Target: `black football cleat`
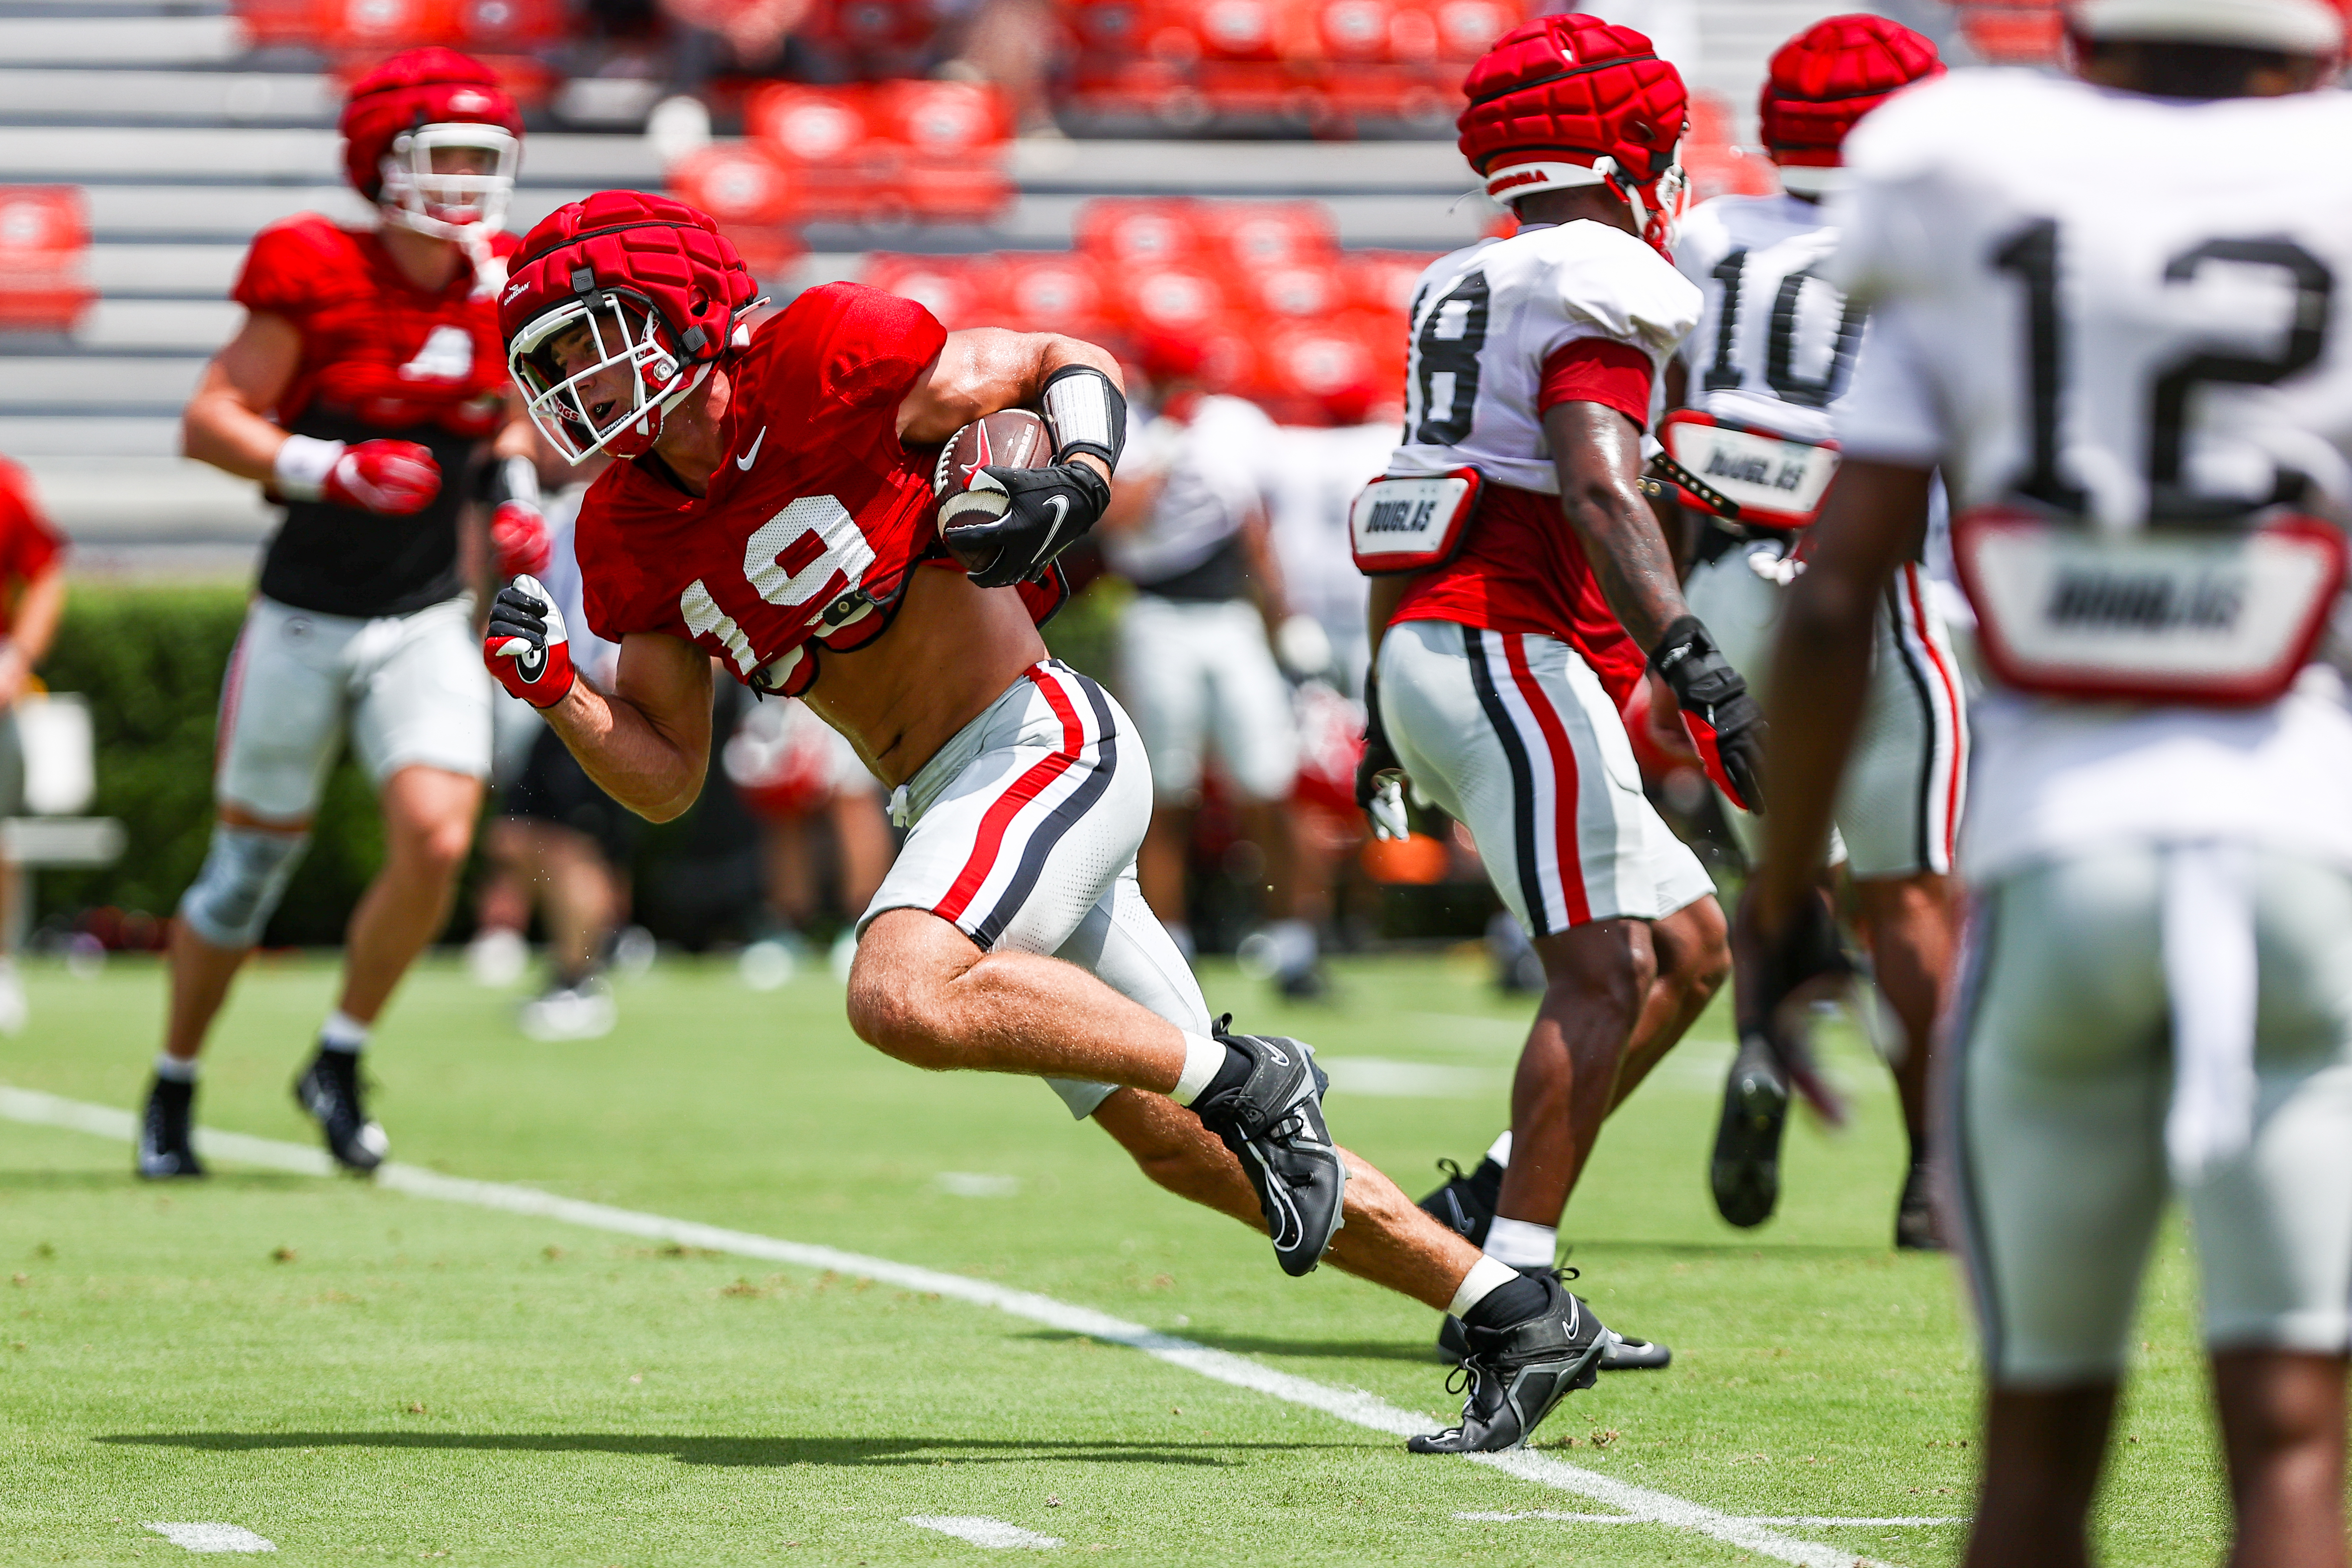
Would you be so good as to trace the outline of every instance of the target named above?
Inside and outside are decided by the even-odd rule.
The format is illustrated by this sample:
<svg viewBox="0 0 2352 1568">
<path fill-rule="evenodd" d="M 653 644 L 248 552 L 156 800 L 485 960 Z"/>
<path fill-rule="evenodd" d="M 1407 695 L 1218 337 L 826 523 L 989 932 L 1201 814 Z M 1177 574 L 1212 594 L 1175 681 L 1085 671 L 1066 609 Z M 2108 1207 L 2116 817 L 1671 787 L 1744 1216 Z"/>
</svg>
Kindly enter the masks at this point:
<svg viewBox="0 0 2352 1568">
<path fill-rule="evenodd" d="M 1672 1351 L 1661 1343 L 1623 1336 L 1612 1330 L 1605 1332 L 1605 1344 L 1596 1368 L 1601 1372 L 1661 1370 L 1672 1363 Z M 1458 1366 L 1467 1358 L 1469 1349 L 1465 1327 L 1462 1320 L 1448 1313 L 1443 1317 L 1436 1344 L 1441 1361 Z M 1521 1269 L 1522 1274 L 1547 1273 L 1550 1270 Z"/>
<path fill-rule="evenodd" d="M 1444 1158 L 1437 1162 L 1438 1168 L 1448 1175 L 1449 1181 L 1420 1200 L 1418 1206 L 1475 1247 L 1483 1247 L 1496 1211 L 1505 1168 L 1491 1158 L 1482 1158 L 1475 1171 L 1465 1176 L 1457 1163 Z"/>
<path fill-rule="evenodd" d="M 1328 1133 L 1319 1101 L 1328 1079 L 1311 1061 L 1311 1048 L 1286 1037 L 1227 1034 L 1228 1015 L 1213 1027 L 1214 1038 L 1248 1055 L 1253 1066 L 1240 1086 L 1201 1097 L 1191 1108 L 1236 1156 L 1257 1194 L 1280 1266 L 1294 1278 L 1313 1271 L 1342 1224 L 1346 1170 Z"/>
<path fill-rule="evenodd" d="M 373 1174 L 388 1153 L 388 1140 L 382 1127 L 366 1117 L 357 1053 L 320 1049 L 292 1088 L 297 1103 L 320 1124 L 328 1152 L 336 1163 L 353 1174 Z"/>
<path fill-rule="evenodd" d="M 192 1112 L 195 1084 L 160 1079 L 153 1079 L 142 1114 L 136 1154 L 136 1174 L 143 1179 L 201 1178 L 207 1173 L 192 1147 Z"/>
<path fill-rule="evenodd" d="M 1778 1165 L 1789 1100 L 1788 1088 L 1768 1048 L 1758 1037 L 1743 1040 L 1728 1075 L 1710 1169 L 1710 1184 L 1717 1210 L 1729 1224 L 1745 1228 L 1760 1225 L 1773 1214 L 1778 1198 Z"/>
<path fill-rule="evenodd" d="M 1409 1438 L 1410 1452 L 1444 1454 L 1491 1452 L 1523 1447 L 1537 1426 L 1570 1392 L 1592 1386 L 1610 1334 L 1584 1302 L 1567 1289 L 1558 1270 L 1547 1270 L 1536 1276 L 1546 1283 L 1547 1304 L 1534 1315 L 1502 1329 L 1466 1328 L 1468 1355 L 1456 1371 L 1469 1382 L 1462 1424 L 1433 1435 Z"/>
<path fill-rule="evenodd" d="M 1946 1249 L 1933 1211 L 1927 1166 L 1924 1163 L 1913 1164 L 1909 1169 L 1899 1203 L 1895 1229 L 1895 1246 L 1898 1250 L 1940 1251 Z"/>
</svg>

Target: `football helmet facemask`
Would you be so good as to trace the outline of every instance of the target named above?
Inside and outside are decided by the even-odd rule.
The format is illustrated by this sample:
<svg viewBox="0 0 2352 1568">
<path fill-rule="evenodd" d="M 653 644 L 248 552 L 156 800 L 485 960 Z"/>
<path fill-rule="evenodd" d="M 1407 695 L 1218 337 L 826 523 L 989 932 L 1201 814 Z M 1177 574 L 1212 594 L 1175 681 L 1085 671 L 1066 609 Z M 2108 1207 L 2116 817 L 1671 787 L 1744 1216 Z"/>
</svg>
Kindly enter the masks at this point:
<svg viewBox="0 0 2352 1568">
<path fill-rule="evenodd" d="M 500 294 L 500 325 L 508 345 L 510 372 L 540 431 L 574 464 L 600 449 L 624 458 L 644 456 L 659 438 L 665 416 L 707 381 L 714 367 L 751 343 L 748 313 L 764 302 L 740 256 L 706 215 L 670 198 L 615 190 L 565 205 L 532 229 L 511 261 L 511 282 Z"/>
</svg>

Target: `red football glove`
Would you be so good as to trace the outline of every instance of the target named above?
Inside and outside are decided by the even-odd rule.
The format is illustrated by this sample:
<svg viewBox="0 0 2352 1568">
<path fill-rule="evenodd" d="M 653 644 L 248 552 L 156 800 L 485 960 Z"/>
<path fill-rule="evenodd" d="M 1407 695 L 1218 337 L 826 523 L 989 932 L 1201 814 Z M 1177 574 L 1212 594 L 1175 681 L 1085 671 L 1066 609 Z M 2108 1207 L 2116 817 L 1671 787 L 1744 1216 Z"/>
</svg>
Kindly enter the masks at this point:
<svg viewBox="0 0 2352 1568">
<path fill-rule="evenodd" d="M 549 709 L 562 700 L 576 681 L 564 622 L 552 596 L 533 575 L 518 575 L 496 595 L 485 636 L 484 655 L 487 667 L 510 693 L 537 708 Z"/>
<path fill-rule="evenodd" d="M 548 569 L 551 554 L 551 534 L 539 508 L 527 501 L 509 500 L 498 505 L 488 528 L 499 576 L 508 578 L 521 574 L 534 575 Z"/>
<path fill-rule="evenodd" d="M 388 439 L 373 439 L 348 446 L 330 468 L 322 485 L 322 498 L 329 502 L 383 515 L 410 515 L 423 509 L 436 498 L 441 486 L 441 473 L 430 449 L 417 443 Z"/>
</svg>

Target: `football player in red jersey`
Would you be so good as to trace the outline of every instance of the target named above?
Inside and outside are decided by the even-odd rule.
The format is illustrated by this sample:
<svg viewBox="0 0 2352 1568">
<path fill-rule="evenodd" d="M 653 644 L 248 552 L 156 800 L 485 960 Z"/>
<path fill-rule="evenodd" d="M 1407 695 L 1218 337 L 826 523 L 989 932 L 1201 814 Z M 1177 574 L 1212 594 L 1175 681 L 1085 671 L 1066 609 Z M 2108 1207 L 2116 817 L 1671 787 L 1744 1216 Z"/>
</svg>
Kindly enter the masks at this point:
<svg viewBox="0 0 2352 1568">
<path fill-rule="evenodd" d="M 1639 486 L 1661 368 L 1698 316 L 1699 294 L 1665 258 L 1683 181 L 1675 155 L 1686 124 L 1685 85 L 1642 34 L 1577 13 L 1531 21 L 1507 33 L 1467 75 L 1459 144 L 1492 195 L 1515 206 L 1518 231 L 1444 257 L 1424 273 L 1412 306 L 1404 441 L 1353 513 L 1357 563 L 1376 575 L 1369 608 L 1376 666 L 1359 797 L 1401 832 L 1400 775 L 1471 830 L 1497 892 L 1531 935 L 1548 983 L 1512 1088 L 1511 1129 L 1471 1175 L 1460 1174 L 1423 1202 L 1500 1261 L 1546 1275 L 1555 1267 L 1559 1218 L 1606 1119 L 1696 1018 L 1729 970 L 1726 924 L 1709 876 L 1645 799 L 1620 711 L 1650 669 L 1672 686 L 1720 781 L 1754 802 L 1762 734 L 1759 707 L 1682 598 L 1670 550 Z M 1663 1366 L 1664 1348 L 1630 1340 L 1611 1345 L 1603 1367 Z M 1458 1328 L 1447 1323 L 1440 1344 L 1459 1352 Z"/>
<path fill-rule="evenodd" d="M 382 1162 L 386 1142 L 362 1104 L 357 1058 L 391 990 L 444 920 L 478 809 L 490 754 L 489 690 L 477 662 L 459 538 L 466 500 L 482 492 L 496 505 L 491 542 L 505 571 L 534 569 L 545 557 L 528 421 L 514 414 L 505 387 L 495 299 L 514 239 L 499 230 L 519 158 L 521 124 L 515 106 L 486 67 L 444 48 L 398 54 L 356 83 L 341 119 L 350 181 L 380 209 L 380 226 L 358 230 L 304 214 L 258 234 L 233 292 L 247 318 L 209 366 L 183 420 L 186 453 L 260 485 L 286 509 L 223 686 L 216 757 L 217 822 L 205 862 L 182 900 L 170 941 L 170 1007 L 137 1161 L 142 1176 L 201 1175 L 187 1135 L 198 1054 L 234 975 L 260 936 L 299 858 L 330 767 L 347 737 L 375 785 L 385 822 L 386 862 L 352 917 L 343 986 L 295 1092 L 344 1168 L 365 1173 Z"/>
<path fill-rule="evenodd" d="M 1571 1387 L 1589 1384 L 1604 1331 L 1555 1278 L 1522 1279 L 1420 1213 L 1379 1173 L 1330 1143 L 1310 1055 L 1297 1041 L 1226 1033 L 1138 889 L 1134 859 L 1150 816 L 1150 774 L 1129 720 L 1097 684 L 1049 658 L 1034 627 L 1061 595 L 1053 558 L 1101 516 L 1124 437 L 1125 404 L 1111 356 L 1067 337 L 944 329 L 917 303 L 845 283 L 815 288 L 755 327 L 752 279 L 708 217 L 669 199 L 614 191 L 557 211 L 525 239 L 500 310 L 513 369 L 545 434 L 575 456 L 602 447 L 622 457 L 588 492 L 576 528 L 589 626 L 621 646 L 610 692 L 572 669 L 564 624 L 533 579 L 519 577 L 498 595 L 485 658 L 512 691 L 541 707 L 593 777 L 622 802 L 656 819 L 685 811 L 706 776 L 713 658 L 753 689 L 797 694 L 849 740 L 892 795 L 908 839 L 861 921 L 846 1006 L 861 1037 L 908 1064 L 1043 1077 L 1077 1117 L 1093 1117 L 1162 1185 L 1268 1230 L 1285 1271 L 1304 1275 L 1323 1258 L 1469 1321 L 1478 1373 L 1461 1427 L 1413 1443 L 1451 1451 L 1514 1447 Z M 1002 518 L 957 529 L 958 562 L 941 548 L 929 479 L 940 446 L 971 419 L 1014 405 L 1041 409 L 1055 439 L 1052 467 L 982 469 L 971 486 L 1002 488 Z"/>
</svg>

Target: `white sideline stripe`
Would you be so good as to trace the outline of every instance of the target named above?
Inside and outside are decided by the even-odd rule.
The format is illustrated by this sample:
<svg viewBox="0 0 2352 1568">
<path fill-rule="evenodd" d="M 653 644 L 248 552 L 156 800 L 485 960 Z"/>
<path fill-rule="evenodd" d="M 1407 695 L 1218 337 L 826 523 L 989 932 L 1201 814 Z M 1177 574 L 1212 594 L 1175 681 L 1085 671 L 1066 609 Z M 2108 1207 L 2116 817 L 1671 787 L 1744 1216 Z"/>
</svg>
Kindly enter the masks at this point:
<svg viewBox="0 0 2352 1568">
<path fill-rule="evenodd" d="M 980 1547 L 1005 1549 L 1055 1549 L 1066 1544 L 1063 1540 L 1037 1533 L 993 1518 L 976 1516 L 908 1516 L 903 1522 L 958 1538 Z"/>
<path fill-rule="evenodd" d="M 1789 1525 L 1815 1528 L 1911 1527 L 1965 1525 L 1971 1521 L 1970 1516 L 1854 1517 L 1806 1515 L 1802 1516 L 1749 1516 L 1742 1521 L 1760 1525 Z M 1545 1510 L 1519 1511 L 1458 1511 L 1453 1516 L 1459 1521 L 1479 1522 L 1507 1522 L 1531 1521 L 1617 1523 L 1661 1522 L 1637 1514 L 1595 1514 Z"/>
<path fill-rule="evenodd" d="M 245 1553 L 275 1552 L 278 1549 L 272 1542 L 235 1524 L 213 1522 L 144 1522 L 142 1527 L 193 1552 L 206 1553 L 224 1552 Z"/>
<path fill-rule="evenodd" d="M 1328 1414 L 1360 1426 L 1400 1437 L 1433 1432 L 1435 1423 L 1362 1391 L 1327 1385 L 1080 1306 L 980 1280 L 817 1245 L 799 1243 L 554 1195 L 527 1187 L 446 1176 L 417 1166 L 388 1162 L 375 1173 L 375 1184 L 404 1193 L 819 1270 L 830 1270 L 989 1307 L 1069 1333 L 1123 1345 L 1201 1375 Z M 1543 1453 L 1523 1450 L 1463 1457 L 1517 1479 L 1573 1493 L 1649 1521 L 1691 1531 L 1800 1568 L 1879 1568 L 1848 1551 L 1779 1533 L 1765 1525 L 1580 1468 Z M 79 1130 L 121 1140 L 135 1138 L 135 1117 L 118 1110 L 0 1085 L 0 1118 Z M 305 1173 L 326 1173 L 325 1154 L 300 1145 L 236 1134 L 199 1131 L 198 1148 L 223 1158 Z"/>
</svg>

